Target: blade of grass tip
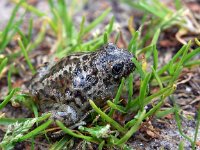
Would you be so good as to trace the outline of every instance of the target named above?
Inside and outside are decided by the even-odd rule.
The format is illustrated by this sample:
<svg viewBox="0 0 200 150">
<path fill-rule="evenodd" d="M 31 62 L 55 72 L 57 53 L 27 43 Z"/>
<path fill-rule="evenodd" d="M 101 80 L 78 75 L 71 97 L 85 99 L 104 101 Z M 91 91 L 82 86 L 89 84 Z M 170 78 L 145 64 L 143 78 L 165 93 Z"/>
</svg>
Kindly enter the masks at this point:
<svg viewBox="0 0 200 150">
<path fill-rule="evenodd" d="M 28 37 L 27 40 L 28 38 L 28 43 L 32 42 L 31 41 L 32 34 L 33 28 L 33 18 L 31 17 L 29 21 L 28 33 Z"/>
<path fill-rule="evenodd" d="M 192 140 L 193 139 L 191 139 L 185 134 L 184 133 L 182 129 L 181 120 L 179 114 L 179 108 L 175 102 L 175 101 L 172 97 L 172 99 L 174 106 L 175 112 L 174 110 L 175 116 L 175 118 L 179 132 L 181 135 L 183 137 L 191 143 L 193 149 L 195 149 L 195 145 Z"/>
<path fill-rule="evenodd" d="M 175 70 L 174 71 L 175 67 L 174 68 L 173 63 L 175 62 L 171 61 L 170 60 L 169 65 L 168 71 L 170 75 L 174 75 L 173 74 Z"/>
<path fill-rule="evenodd" d="M 46 113 L 41 116 L 37 118 L 37 122 L 39 122 L 43 121 L 47 119 L 51 116 L 51 113 Z"/>
<path fill-rule="evenodd" d="M 101 23 L 111 10 L 111 8 L 106 9 L 99 17 L 98 17 L 91 23 L 86 27 L 85 26 L 84 33 L 84 34 L 88 33 L 90 31 L 96 26 L 100 23 Z"/>
<path fill-rule="evenodd" d="M 105 143 L 104 139 L 99 145 L 98 148 L 98 150 L 103 150 L 103 147 Z"/>
<path fill-rule="evenodd" d="M 11 99 L 15 93 L 16 92 L 19 90 L 15 88 L 16 89 L 12 89 L 9 94 L 9 95 L 6 96 L 6 97 L 0 105 L 0 110 L 4 108 L 6 105 Z"/>
<path fill-rule="evenodd" d="M 130 105 L 126 105 L 128 106 L 126 110 L 130 110 L 131 108 L 131 111 L 135 111 L 138 110 L 139 106 L 139 97 L 136 98 L 132 100 L 131 101 Z"/>
<path fill-rule="evenodd" d="M 128 109 L 130 106 L 133 94 L 133 74 L 132 72 L 129 76 L 128 81 L 128 102 L 126 107 L 126 111 L 128 111 Z"/>
<path fill-rule="evenodd" d="M 12 90 L 12 86 L 11 77 L 13 69 L 13 63 L 10 67 L 9 72 L 8 70 L 7 80 L 9 92 Z"/>
<path fill-rule="evenodd" d="M 4 43 L 8 40 L 6 40 L 7 38 L 9 30 L 10 32 L 11 27 L 13 24 L 13 22 L 16 16 L 16 14 L 21 4 L 24 0 L 21 0 L 15 7 L 12 12 L 11 16 L 2 34 L 2 38 L 1 39 L 3 40 L 0 40 L 0 51 L 2 51 L 4 49 L 5 45 Z"/>
<path fill-rule="evenodd" d="M 35 139 L 33 138 L 31 138 L 31 150 L 34 150 L 35 148 Z"/>
<path fill-rule="evenodd" d="M 102 44 L 103 46 L 103 36 L 102 39 L 98 41 L 95 45 L 90 47 L 90 51 L 94 51 L 98 49 Z"/>
<path fill-rule="evenodd" d="M 52 124 L 53 120 L 49 120 L 47 121 L 35 129 L 31 131 L 25 135 L 19 138 L 18 141 L 19 142 L 26 140 L 39 134 L 40 134 L 40 132 L 44 130 L 51 124 Z"/>
<path fill-rule="evenodd" d="M 151 110 L 147 112 L 144 118 L 145 119 L 149 117 L 149 116 L 153 116 L 153 114 L 155 114 L 157 110 L 159 110 L 162 105 L 163 105 L 164 101 L 164 99 L 160 99 L 162 100 L 157 104 L 156 103 L 156 107 L 155 105 Z"/>
<path fill-rule="evenodd" d="M 139 31 L 138 31 L 134 32 L 134 33 L 132 37 L 130 43 L 129 41 L 128 50 L 130 51 L 135 55 L 136 55 L 137 45 L 137 40 L 139 35 Z"/>
<path fill-rule="evenodd" d="M 19 122 L 19 123 L 24 122 L 28 120 L 28 118 L 19 118 L 15 119 L 11 118 L 2 118 L 1 116 L 0 121 L 0 125 L 4 125 L 7 126 L 14 123 Z"/>
<path fill-rule="evenodd" d="M 178 10 L 184 7 L 182 7 L 182 2 L 179 0 L 175 0 L 175 4 L 176 10 Z"/>
<path fill-rule="evenodd" d="M 117 44 L 118 41 L 120 36 L 120 32 L 117 32 L 117 34 L 115 38 L 115 42 L 113 43 Z"/>
<path fill-rule="evenodd" d="M 49 6 L 51 13 L 53 15 L 54 19 L 56 18 L 54 12 L 53 12 L 53 9 L 55 9 L 56 6 L 58 5 L 55 5 L 55 3 L 53 2 L 53 0 L 48 0 L 48 6 Z M 56 20 L 53 20 L 56 21 Z M 56 3 L 57 4 L 57 3 Z"/>
<path fill-rule="evenodd" d="M 195 39 L 195 43 L 199 46 L 200 46 L 200 42 L 196 37 Z"/>
<path fill-rule="evenodd" d="M 104 34 L 104 44 L 107 44 L 108 42 L 108 33 L 106 31 Z"/>
<path fill-rule="evenodd" d="M 177 68 L 177 69 L 174 73 L 170 81 L 169 80 L 169 85 L 173 85 L 176 81 L 181 73 L 183 68 L 183 66 L 179 66 L 179 68 Z"/>
<path fill-rule="evenodd" d="M 160 30 L 161 31 L 159 27 L 156 31 L 156 32 L 153 37 L 151 44 L 154 45 L 156 45 L 157 42 L 160 34 Z"/>
<path fill-rule="evenodd" d="M 109 26 L 107 30 L 107 33 L 110 34 L 112 32 L 115 19 L 114 15 L 111 19 L 110 23 L 109 21 Z"/>
<path fill-rule="evenodd" d="M 143 53 L 146 53 L 151 50 L 153 46 L 151 45 L 149 45 L 145 47 L 136 51 L 136 56 Z"/>
<path fill-rule="evenodd" d="M 120 0 L 123 2 L 134 8 L 138 9 L 142 11 L 144 11 L 144 10 L 140 5 L 138 2 L 131 1 L 129 0 Z"/>
<path fill-rule="evenodd" d="M 194 143 L 198 142 L 197 141 L 198 134 L 199 132 L 200 118 L 200 109 L 198 109 L 197 114 L 197 119 L 195 131 L 194 139 Z"/>
<path fill-rule="evenodd" d="M 142 123 L 142 121 L 144 118 L 146 112 L 144 109 L 143 111 L 138 113 L 137 117 L 137 121 L 135 122 L 134 126 L 132 126 L 130 130 L 119 140 L 114 144 L 119 145 L 123 144 L 128 141 L 129 138 L 137 131 L 138 131 L 139 128 L 141 123 Z"/>
<path fill-rule="evenodd" d="M 143 72 L 141 64 L 136 60 L 137 59 L 133 57 L 132 60 L 136 67 L 140 75 L 142 80 L 145 78 L 145 73 Z"/>
<path fill-rule="evenodd" d="M 56 123 L 63 131 L 69 135 L 73 136 L 74 137 L 83 139 L 90 142 L 98 143 L 99 141 L 96 139 L 92 137 L 88 136 L 86 136 L 74 133 L 71 129 L 69 129 L 66 127 L 65 127 L 63 123 L 57 120 L 56 119 Z"/>
<path fill-rule="evenodd" d="M 160 32 L 161 31 L 159 27 L 156 31 L 156 33 L 155 33 L 151 42 L 152 48 L 149 49 L 146 54 L 146 58 L 149 58 L 151 56 L 152 52 L 156 52 L 154 51 L 156 48 L 156 44 L 158 40 L 160 33 Z M 154 48 L 154 46 L 155 46 L 155 47 Z M 153 56 L 154 56 L 154 55 L 153 54 Z"/>
<path fill-rule="evenodd" d="M 181 59 L 180 60 L 177 65 L 173 65 L 174 67 L 173 66 L 174 69 L 172 70 L 175 70 L 173 74 L 173 76 L 170 82 L 168 83 L 170 84 L 174 84 L 174 83 L 178 78 L 183 68 L 183 66 L 184 60 L 187 55 L 187 53 L 190 47 L 191 43 L 191 40 L 187 45 L 184 51 Z"/>
<path fill-rule="evenodd" d="M 160 89 L 163 89 L 163 85 L 161 80 L 157 73 L 154 69 L 152 66 L 152 68 L 153 74 L 159 85 Z"/>
<path fill-rule="evenodd" d="M 172 88 L 167 90 L 166 89 L 165 94 L 161 95 L 160 100 L 156 105 L 157 106 L 154 106 L 151 110 L 146 113 L 144 118 L 146 119 L 148 117 L 153 115 L 153 113 L 154 115 L 156 111 L 160 109 L 160 108 L 164 103 L 165 98 L 171 95 L 175 90 L 175 88 Z"/>
<path fill-rule="evenodd" d="M 116 95 L 113 101 L 114 104 L 118 104 L 119 102 L 122 91 L 124 85 L 125 79 L 124 77 L 121 81 L 121 82 Z M 114 112 L 114 109 L 111 108 L 109 113 L 108 116 L 112 116 Z"/>
<path fill-rule="evenodd" d="M 18 43 L 25 58 L 25 60 L 26 60 L 29 67 L 32 72 L 32 74 L 35 74 L 36 72 L 32 64 L 31 63 L 30 59 L 29 58 L 26 50 L 25 49 L 24 45 L 19 37 L 18 42 Z"/>
<path fill-rule="evenodd" d="M 164 66 L 158 71 L 158 75 L 160 75 L 164 73 L 170 66 L 171 61 L 172 62 L 175 62 L 185 50 L 186 46 L 187 45 L 183 45 L 181 49 L 176 53 L 169 63 Z"/>
<path fill-rule="evenodd" d="M 144 99 L 144 106 L 147 105 L 156 98 L 161 97 L 164 95 L 165 96 L 167 95 L 168 96 L 177 88 L 173 86 L 169 86 L 169 87 L 164 88 L 159 91 L 158 92 L 153 94 L 149 96 Z M 140 106 L 139 97 L 136 98 L 136 99 L 131 102 L 129 109 L 132 109 L 130 110 L 134 111 L 138 110 Z"/>
<path fill-rule="evenodd" d="M 174 114 L 174 108 L 171 108 L 161 111 L 156 112 L 156 117 L 158 118 L 162 118 L 170 114 Z"/>
<path fill-rule="evenodd" d="M 181 65 L 182 66 L 184 62 L 184 61 L 187 56 L 188 51 L 191 45 L 191 40 L 190 40 L 186 47 L 186 48 L 183 52 L 183 53 L 182 57 L 178 63 L 177 67 L 176 68 L 177 71 Z"/>
<path fill-rule="evenodd" d="M 7 65 L 8 59 L 6 56 L 1 62 L 0 65 L 0 75 L 1 77 L 1 73 L 5 66 Z"/>
<path fill-rule="evenodd" d="M 116 129 L 120 132 L 123 133 L 127 132 L 126 131 L 121 125 L 111 118 L 106 114 L 105 113 L 101 111 L 102 110 L 98 108 L 92 100 L 89 100 L 89 102 L 93 109 L 105 120 L 109 123 Z"/>
<path fill-rule="evenodd" d="M 33 50 L 35 48 L 41 43 L 45 36 L 46 30 L 47 22 L 43 22 L 43 24 L 42 25 L 39 33 L 32 44 L 31 42 L 27 47 L 27 51 L 29 52 Z"/>
<path fill-rule="evenodd" d="M 141 83 L 139 96 L 140 110 L 143 110 L 145 105 L 144 104 L 144 100 L 146 96 L 148 88 L 150 77 L 151 79 L 151 74 L 147 74 L 145 78 L 143 79 L 145 80 L 141 80 Z"/>
<path fill-rule="evenodd" d="M 152 100 L 163 95 L 168 91 L 166 90 L 173 89 L 173 87 L 171 86 L 164 88 L 159 91 L 156 93 L 149 96 L 145 98 L 144 102 L 144 106 L 145 105 L 149 104 Z"/>
<path fill-rule="evenodd" d="M 166 12 L 160 11 L 157 9 L 156 9 L 155 5 L 153 5 L 150 7 L 149 8 L 149 3 L 145 1 L 141 1 L 139 2 L 140 6 L 144 9 L 142 10 L 145 10 L 160 18 L 160 19 L 164 18 L 166 14 L 164 13 Z"/>
<path fill-rule="evenodd" d="M 184 142 L 182 140 L 179 144 L 178 150 L 184 150 Z"/>
<path fill-rule="evenodd" d="M 50 150 L 61 150 L 65 148 L 63 147 L 67 145 L 66 144 L 69 140 L 69 138 L 65 137 L 62 138 L 62 139 L 55 143 L 50 147 Z"/>
<path fill-rule="evenodd" d="M 200 53 L 200 47 L 196 49 L 191 52 L 185 56 L 184 60 L 183 60 L 185 65 L 185 63 L 186 63 L 193 57 Z"/>
<path fill-rule="evenodd" d="M 81 43 L 82 42 L 82 38 L 84 30 L 85 19 L 86 19 L 84 15 L 82 18 L 82 20 L 80 26 L 80 30 L 78 35 L 77 44 L 77 45 Z"/>
<path fill-rule="evenodd" d="M 32 100 L 31 102 L 31 107 L 34 113 L 34 116 L 37 117 L 39 116 L 38 109 L 38 108 L 34 102 Z"/>
<path fill-rule="evenodd" d="M 6 49 L 5 48 L 8 44 L 13 38 L 16 34 L 17 32 L 16 27 L 20 28 L 18 27 L 23 23 L 24 19 L 23 19 L 25 15 L 25 12 L 20 18 L 19 20 L 14 23 L 13 21 L 13 23 L 9 30 L 9 32 L 7 36 L 5 41 L 4 42 L 0 42 L 2 45 L 1 44 L 2 49 Z M 12 54 L 13 53 L 9 54 L 12 55 Z M 1 52 L 1 47 L 0 50 Z"/>
<path fill-rule="evenodd" d="M 155 5 L 155 6 L 158 10 L 163 12 L 167 15 L 168 14 L 173 13 L 171 9 L 170 9 L 163 3 L 159 0 L 153 0 L 153 5 Z"/>
<path fill-rule="evenodd" d="M 72 20 L 68 14 L 69 14 L 68 11 L 69 11 L 67 6 L 65 0 L 59 0 L 58 3 L 59 4 L 61 9 L 60 10 L 59 12 L 61 17 L 62 17 L 62 18 L 64 22 L 65 30 L 67 36 L 71 41 L 72 37 L 73 28 L 73 24 Z"/>
<path fill-rule="evenodd" d="M 154 46 L 153 44 L 153 67 L 156 72 L 158 65 L 158 51 L 155 44 Z"/>
<path fill-rule="evenodd" d="M 59 30 L 63 30 L 58 28 L 60 28 L 62 24 L 59 17 L 57 16 L 59 16 L 57 11 L 54 9 L 51 11 L 55 12 L 53 13 L 56 18 L 56 19 L 53 20 L 52 18 L 45 16 L 44 18 L 44 22 L 45 20 L 57 36 Z"/>
<path fill-rule="evenodd" d="M 185 67 L 191 67 L 196 65 L 200 65 L 200 60 L 193 60 L 195 61 L 190 61 L 184 64 Z"/>
<path fill-rule="evenodd" d="M 128 20 L 128 28 L 132 36 L 133 36 L 135 32 L 134 23 L 133 25 L 134 21 L 134 16 L 130 16 L 130 18 Z"/>
<path fill-rule="evenodd" d="M 18 27 L 15 27 L 17 32 L 20 36 L 20 37 L 22 40 L 24 44 L 24 47 L 27 47 L 28 43 L 29 43 L 26 36 L 24 34 Z"/>
<path fill-rule="evenodd" d="M 28 4 L 26 4 L 28 3 L 23 1 L 25 0 L 20 1 L 19 3 L 19 0 L 12 0 L 14 3 L 19 4 L 21 2 L 21 4 L 20 5 L 24 8 L 31 12 L 32 12 L 39 17 L 42 17 L 47 15 L 45 13 L 40 11 L 37 9 L 35 9 L 37 8 Z"/>
<path fill-rule="evenodd" d="M 184 21 L 181 16 L 184 14 L 185 9 L 181 9 L 173 13 L 170 13 L 170 15 L 165 17 L 165 19 L 159 24 L 160 28 L 164 29 L 168 28 L 173 25 L 176 24 L 180 24 L 181 26 L 184 22 Z M 180 20 L 181 19 L 183 20 Z"/>
<path fill-rule="evenodd" d="M 112 108 L 113 109 L 117 110 L 123 113 L 126 113 L 125 109 L 123 109 L 125 108 L 119 105 L 117 105 L 113 103 L 109 100 L 107 102 L 108 106 Z"/>
</svg>

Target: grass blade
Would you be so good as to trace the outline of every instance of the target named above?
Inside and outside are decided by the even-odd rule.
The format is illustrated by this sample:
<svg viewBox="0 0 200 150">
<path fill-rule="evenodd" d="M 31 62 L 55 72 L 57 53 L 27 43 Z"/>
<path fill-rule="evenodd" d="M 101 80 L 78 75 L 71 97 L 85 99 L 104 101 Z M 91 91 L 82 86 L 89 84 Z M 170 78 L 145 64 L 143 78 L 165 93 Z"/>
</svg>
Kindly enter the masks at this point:
<svg viewBox="0 0 200 150">
<path fill-rule="evenodd" d="M 63 123 L 57 120 L 56 123 L 63 131 L 69 135 L 70 135 L 74 137 L 83 139 L 91 142 L 98 143 L 98 141 L 92 137 L 88 136 L 86 136 L 74 133 L 71 129 L 66 128 Z"/>
<path fill-rule="evenodd" d="M 0 110 L 4 108 L 6 105 L 11 99 L 15 93 L 16 91 L 17 93 L 18 89 L 12 89 L 10 93 L 8 94 L 10 95 L 7 95 L 3 102 L 0 104 Z"/>
<path fill-rule="evenodd" d="M 22 39 L 18 39 L 18 43 L 25 58 L 29 67 L 32 72 L 32 74 L 35 74 L 36 72 L 32 64 L 31 63 L 31 62 L 29 58 L 26 50 L 25 49 L 24 45 L 21 40 Z"/>
<path fill-rule="evenodd" d="M 144 109 L 143 111 L 138 113 L 136 120 L 137 118 L 137 120 L 134 125 L 135 126 L 132 126 L 130 130 L 118 141 L 114 144 L 119 145 L 123 144 L 128 141 L 129 138 L 137 131 L 138 131 L 139 128 L 141 123 L 142 123 L 142 121 L 144 118 L 146 112 Z"/>
<path fill-rule="evenodd" d="M 123 127 L 114 120 L 111 118 L 106 114 L 99 109 L 92 100 L 89 100 L 90 104 L 95 111 L 105 120 L 109 123 L 116 129 L 120 132 L 123 133 L 127 132 L 126 131 Z"/>
<path fill-rule="evenodd" d="M 97 18 L 91 23 L 86 27 L 85 26 L 84 33 L 84 34 L 88 33 L 90 31 L 95 27 L 101 22 L 104 20 L 104 19 L 108 14 L 111 10 L 111 8 L 106 9 L 98 18 Z"/>
<path fill-rule="evenodd" d="M 8 59 L 6 56 L 1 62 L 0 67 L 0 75 L 1 77 L 1 73 L 5 66 L 7 65 Z"/>
<path fill-rule="evenodd" d="M 42 131 L 48 127 L 53 121 L 54 120 L 48 120 L 48 121 L 44 123 L 35 129 L 25 135 L 18 139 L 19 142 L 23 141 L 32 137 L 33 137 L 37 135 Z"/>
</svg>

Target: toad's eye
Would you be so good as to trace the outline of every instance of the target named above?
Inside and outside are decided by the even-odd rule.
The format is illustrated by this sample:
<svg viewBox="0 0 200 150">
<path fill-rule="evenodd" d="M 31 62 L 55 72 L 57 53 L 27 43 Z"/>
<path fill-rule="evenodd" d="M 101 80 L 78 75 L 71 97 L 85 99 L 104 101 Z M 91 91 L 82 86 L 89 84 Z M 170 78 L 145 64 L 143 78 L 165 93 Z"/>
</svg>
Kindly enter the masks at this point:
<svg viewBox="0 0 200 150">
<path fill-rule="evenodd" d="M 123 68 L 124 64 L 122 63 L 117 63 L 119 64 L 115 64 L 112 69 L 112 73 L 115 75 L 116 75 L 120 74 L 123 70 Z"/>
</svg>

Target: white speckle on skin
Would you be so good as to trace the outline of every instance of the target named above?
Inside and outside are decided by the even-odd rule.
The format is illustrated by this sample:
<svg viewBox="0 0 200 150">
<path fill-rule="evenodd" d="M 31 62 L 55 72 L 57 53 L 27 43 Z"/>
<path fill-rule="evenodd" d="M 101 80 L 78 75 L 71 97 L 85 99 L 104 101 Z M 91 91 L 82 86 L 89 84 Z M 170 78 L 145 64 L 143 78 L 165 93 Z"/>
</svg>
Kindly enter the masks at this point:
<svg viewBox="0 0 200 150">
<path fill-rule="evenodd" d="M 68 106 L 67 107 L 65 112 L 61 111 L 63 112 L 60 112 L 56 113 L 60 116 L 66 116 L 70 114 L 71 115 L 71 119 L 74 121 L 75 121 L 79 118 L 77 118 L 77 113 L 76 112 L 72 107 Z"/>
<path fill-rule="evenodd" d="M 186 89 L 187 92 L 191 92 L 193 90 L 191 88 L 187 86 Z"/>
</svg>

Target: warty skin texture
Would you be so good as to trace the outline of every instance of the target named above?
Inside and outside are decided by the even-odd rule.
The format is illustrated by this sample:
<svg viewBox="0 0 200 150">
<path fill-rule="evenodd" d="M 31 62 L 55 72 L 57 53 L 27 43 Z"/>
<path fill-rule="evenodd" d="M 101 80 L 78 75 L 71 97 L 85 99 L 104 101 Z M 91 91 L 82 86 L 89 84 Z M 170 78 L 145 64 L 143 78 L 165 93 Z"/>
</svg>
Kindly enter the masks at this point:
<svg viewBox="0 0 200 150">
<path fill-rule="evenodd" d="M 118 48 L 114 43 L 108 43 L 95 52 L 90 53 L 76 54 L 67 56 L 63 58 L 55 64 L 51 63 L 45 63 L 43 67 L 40 68 L 36 74 L 32 79 L 29 88 L 31 94 L 38 99 L 38 103 L 39 109 L 42 113 L 52 113 L 52 118 L 57 119 L 61 121 L 67 125 L 72 125 L 76 123 L 83 117 L 86 112 L 90 110 L 88 100 L 91 99 L 100 107 L 104 106 L 107 99 L 112 99 L 115 95 L 120 84 L 122 78 L 127 76 L 133 71 L 135 67 L 131 59 L 132 59 L 133 55 L 126 50 Z"/>
</svg>

